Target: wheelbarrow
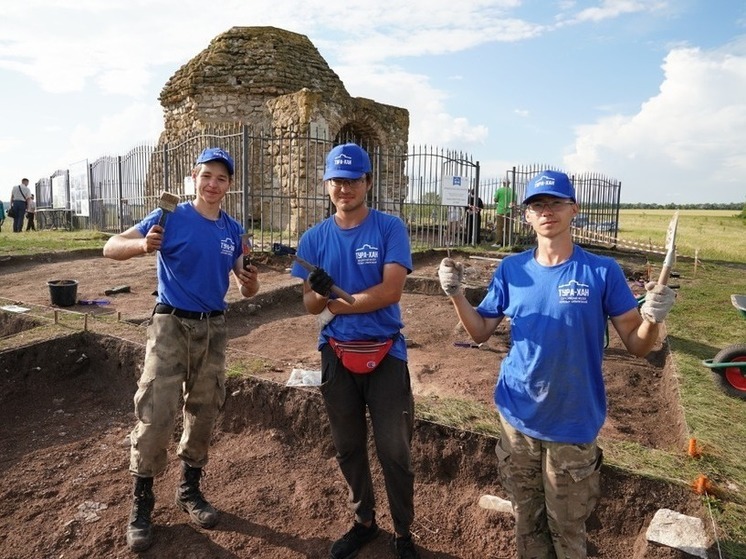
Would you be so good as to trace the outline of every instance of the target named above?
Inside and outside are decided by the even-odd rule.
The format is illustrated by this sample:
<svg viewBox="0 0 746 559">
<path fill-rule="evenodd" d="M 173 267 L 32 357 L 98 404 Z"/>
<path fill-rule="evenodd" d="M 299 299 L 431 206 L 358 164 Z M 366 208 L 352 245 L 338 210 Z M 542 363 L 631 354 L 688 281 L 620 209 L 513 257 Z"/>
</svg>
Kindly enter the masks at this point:
<svg viewBox="0 0 746 559">
<path fill-rule="evenodd" d="M 722 390 L 731 396 L 742 399 L 746 399 L 746 344 L 734 344 L 724 348 L 711 359 L 704 360 L 703 364 L 711 370 Z M 731 294 L 731 300 L 732 304 L 743 318 L 746 319 L 746 295 Z"/>
</svg>

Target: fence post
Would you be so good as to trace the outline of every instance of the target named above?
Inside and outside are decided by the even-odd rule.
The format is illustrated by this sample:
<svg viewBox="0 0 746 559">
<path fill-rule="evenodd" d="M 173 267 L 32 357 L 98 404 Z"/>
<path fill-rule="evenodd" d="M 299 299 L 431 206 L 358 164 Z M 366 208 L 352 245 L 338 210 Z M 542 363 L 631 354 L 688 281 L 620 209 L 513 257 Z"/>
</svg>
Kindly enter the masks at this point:
<svg viewBox="0 0 746 559">
<path fill-rule="evenodd" d="M 163 149 L 163 188 L 165 191 L 169 191 L 169 177 L 168 154 L 168 142 L 164 142 Z"/>
<path fill-rule="evenodd" d="M 475 170 L 475 180 L 476 185 L 475 187 L 476 199 L 477 203 L 480 198 L 479 185 L 480 187 L 480 166 L 479 161 L 474 162 Z M 480 230 L 478 230 L 474 239 L 475 240 L 481 236 L 481 229 L 484 224 L 483 221 L 484 216 L 480 214 L 482 214 L 482 210 L 479 210 L 480 218 L 474 220 L 478 226 Z M 487 204 L 483 203 L 483 205 L 486 209 Z"/>
<path fill-rule="evenodd" d="M 92 165 L 87 162 L 89 160 L 86 160 L 87 189 L 88 199 L 89 229 L 93 224 L 94 220 L 98 220 L 98 216 L 94 216 L 94 209 L 92 200 L 93 198 L 93 174 Z"/>
<path fill-rule="evenodd" d="M 117 178 L 118 200 L 118 214 L 119 232 L 124 232 L 123 205 L 123 192 L 122 169 L 122 159 L 121 155 L 117 157 Z"/>
<path fill-rule="evenodd" d="M 245 123 L 242 127 L 242 153 L 241 170 L 242 182 L 241 186 L 242 196 L 242 205 L 243 219 L 245 231 L 249 232 L 253 227 L 253 218 L 249 224 L 250 211 L 249 198 L 249 128 Z"/>
<path fill-rule="evenodd" d="M 512 194 L 511 198 L 510 217 L 507 221 L 506 226 L 508 230 L 508 235 L 506 239 L 508 246 L 512 246 L 514 242 L 515 224 L 515 220 L 519 219 L 520 213 L 520 209 L 518 197 L 516 189 L 516 181 L 517 171 L 516 166 L 513 166 L 509 172 Z"/>
<path fill-rule="evenodd" d="M 70 174 L 69 169 L 66 169 L 64 174 L 65 178 L 65 190 L 67 202 L 67 206 L 65 209 L 72 211 L 73 210 L 71 197 L 70 182 Z"/>
<path fill-rule="evenodd" d="M 382 208 L 381 199 L 381 184 L 382 180 L 381 173 L 381 158 L 379 148 L 377 145 L 373 151 L 373 169 L 374 173 L 373 175 L 375 183 L 373 187 L 372 206 L 380 211 L 385 211 L 385 207 Z"/>
<path fill-rule="evenodd" d="M 615 210 L 614 246 L 615 249 L 619 239 L 620 217 L 621 191 L 621 181 L 617 181 L 616 185 Z"/>
</svg>

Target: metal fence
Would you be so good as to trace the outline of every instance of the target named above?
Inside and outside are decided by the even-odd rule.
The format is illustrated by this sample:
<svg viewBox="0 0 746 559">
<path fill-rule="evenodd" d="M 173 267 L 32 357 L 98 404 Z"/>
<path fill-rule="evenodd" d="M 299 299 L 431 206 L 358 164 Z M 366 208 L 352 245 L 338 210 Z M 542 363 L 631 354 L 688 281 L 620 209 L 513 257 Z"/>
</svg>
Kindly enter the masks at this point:
<svg viewBox="0 0 746 559">
<path fill-rule="evenodd" d="M 172 145 L 139 145 L 122 156 L 103 156 L 89 164 L 85 161 L 36 182 L 39 228 L 93 229 L 111 233 L 121 232 L 138 222 L 157 206 L 161 191 L 168 191 L 187 201 L 195 196 L 190 174 L 196 157 L 205 147 L 219 146 L 230 152 L 236 161 L 235 183 L 224 199 L 223 208 L 253 232 L 257 250 L 269 250 L 276 242 L 294 247 L 304 231 L 330 215 L 333 210 L 322 181 L 325 155 L 334 144 L 358 138 L 339 138 L 335 141 L 294 135 L 278 136 L 262 132 L 254 133 L 246 126 L 224 125 Z M 515 201 L 520 202 L 527 182 L 534 174 L 551 167 L 544 165 L 513 167 L 503 177 L 480 178 L 480 165 L 470 154 L 431 146 L 414 146 L 406 150 L 386 149 L 362 143 L 371 155 L 374 183 L 368 198 L 369 206 L 401 217 L 407 225 L 414 249 L 475 244 L 477 223 L 483 244 L 521 245 L 533 242 L 531 228 L 524 222 L 520 204 L 513 204 L 503 239 L 494 238 L 495 213 L 494 194 L 505 179 L 510 182 Z M 614 244 L 616 240 L 621 183 L 594 173 L 572 176 L 581 208 L 573 230 L 576 240 L 588 243 Z M 456 176 L 466 192 L 470 190 L 484 203 L 478 220 L 467 220 L 465 206 L 443 206 L 443 182 Z"/>
<path fill-rule="evenodd" d="M 596 173 L 588 173 L 569 176 L 575 188 L 577 201 L 580 207 L 580 211 L 573 221 L 573 237 L 576 242 L 591 244 L 616 245 L 618 238 L 618 232 L 621 186 L 621 182 Z M 544 170 L 561 170 L 550 166 L 534 164 L 520 167 L 514 167 L 506 174 L 514 194 L 514 200 L 519 202 L 512 207 L 510 217 L 510 226 L 506 228 L 504 245 L 523 245 L 532 243 L 534 235 L 532 229 L 525 221 L 520 203 L 523 199 L 527 184 L 532 177 Z M 487 190 L 494 194 L 496 185 L 489 184 Z M 493 213 L 488 219 L 496 218 Z"/>
</svg>

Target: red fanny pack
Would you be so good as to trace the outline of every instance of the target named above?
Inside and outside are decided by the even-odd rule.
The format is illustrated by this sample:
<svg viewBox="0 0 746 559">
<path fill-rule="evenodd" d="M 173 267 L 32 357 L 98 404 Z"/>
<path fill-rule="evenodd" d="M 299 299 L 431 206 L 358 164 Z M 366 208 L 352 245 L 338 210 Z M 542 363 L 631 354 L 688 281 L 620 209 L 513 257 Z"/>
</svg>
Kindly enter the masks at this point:
<svg viewBox="0 0 746 559">
<path fill-rule="evenodd" d="M 360 374 L 366 374 L 374 371 L 388 353 L 393 343 L 393 338 L 382 342 L 370 341 L 360 341 L 340 342 L 329 337 L 329 343 L 346 369 L 353 373 Z"/>
</svg>

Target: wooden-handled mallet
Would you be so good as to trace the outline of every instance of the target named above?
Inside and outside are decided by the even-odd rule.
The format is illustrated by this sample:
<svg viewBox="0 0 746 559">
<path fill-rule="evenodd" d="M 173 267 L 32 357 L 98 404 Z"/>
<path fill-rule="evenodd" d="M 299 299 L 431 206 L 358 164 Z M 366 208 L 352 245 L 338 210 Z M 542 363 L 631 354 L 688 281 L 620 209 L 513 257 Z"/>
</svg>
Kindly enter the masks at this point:
<svg viewBox="0 0 746 559">
<path fill-rule="evenodd" d="M 159 220 L 158 225 L 162 227 L 164 226 L 168 214 L 174 212 L 180 201 L 180 196 L 163 191 L 161 194 L 158 207 L 162 210 L 162 214 Z"/>
<path fill-rule="evenodd" d="M 337 295 L 337 296 L 350 304 L 354 304 L 355 300 L 351 295 L 339 287 L 334 283 L 331 288 L 331 291 Z M 317 267 L 306 261 L 300 257 L 294 254 L 293 258 L 303 267 L 309 272 L 313 272 Z"/>
</svg>

